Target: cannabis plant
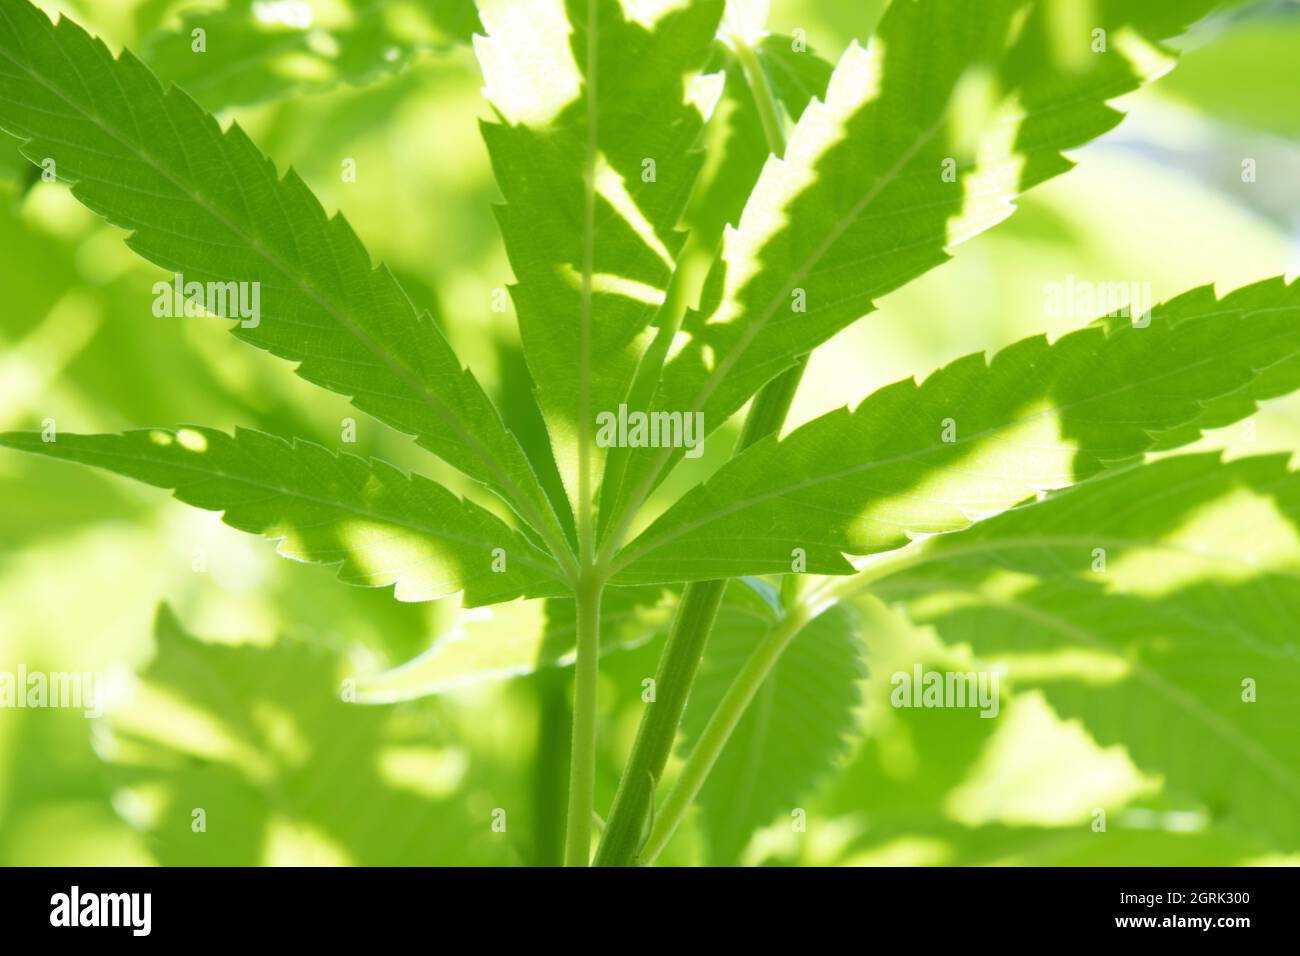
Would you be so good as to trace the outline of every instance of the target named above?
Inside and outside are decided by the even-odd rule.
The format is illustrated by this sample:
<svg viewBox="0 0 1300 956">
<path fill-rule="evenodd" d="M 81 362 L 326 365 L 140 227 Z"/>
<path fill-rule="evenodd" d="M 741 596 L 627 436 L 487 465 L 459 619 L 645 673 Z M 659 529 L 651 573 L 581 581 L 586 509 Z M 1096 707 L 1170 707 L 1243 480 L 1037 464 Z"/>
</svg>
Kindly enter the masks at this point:
<svg viewBox="0 0 1300 956">
<path fill-rule="evenodd" d="M 801 36 L 768 34 L 760 1 L 482 0 L 472 30 L 489 116 L 480 126 L 503 202 L 494 209 L 515 281 L 508 290 L 546 443 L 526 447 L 440 329 L 292 169 L 280 173 L 237 124 L 221 125 L 208 110 L 292 91 L 283 75 L 213 87 L 197 16 L 146 63 L 21 0 L 0 0 L 0 122 L 33 165 L 126 235 L 130 249 L 162 269 L 154 311 L 231 320 L 233 336 L 288 361 L 305 381 L 338 394 L 471 480 L 465 496 L 424 475 L 291 436 L 189 425 L 96 435 L 66 433 L 57 425 L 0 435 L 4 446 L 97 466 L 166 489 L 240 530 L 274 539 L 282 556 L 334 566 L 345 584 L 390 588 L 400 602 L 460 596 L 465 608 L 535 599 L 573 620 L 573 694 L 565 858 L 570 865 L 653 863 L 696 804 L 717 840 L 739 845 L 840 751 L 860 672 L 856 609 L 878 599 L 984 657 L 1065 648 L 1115 667 L 1112 676 L 1052 697 L 1103 741 L 1126 743 L 1137 762 L 1224 814 L 1294 838 L 1300 745 L 1294 729 L 1298 478 L 1283 458 L 1172 453 L 1300 385 L 1300 288 L 1277 277 L 1219 296 L 1209 284 L 1161 303 L 1067 293 L 1090 325 L 956 360 L 923 380 L 905 379 L 790 430 L 785 421 L 811 352 L 874 310 L 877 299 L 945 263 L 953 247 L 1010 217 L 1020 194 L 1071 169 L 1065 153 L 1112 129 L 1123 117 L 1109 103 L 1173 67 L 1168 41 L 1213 10 L 1213 0 L 893 0 L 870 39 L 848 46 L 832 67 Z M 664 598 L 676 606 L 612 806 L 595 806 L 601 652 L 617 643 L 626 609 Z M 366 9 L 337 59 L 343 80 L 396 71 L 408 54 Z M 942 706 L 954 683 L 901 674 L 895 706 Z M 1149 710 L 1124 711 L 1114 688 L 1136 682 L 1152 693 Z M 731 458 L 695 459 L 743 419 Z M 1050 674 L 1009 665 L 1008 682 L 1051 685 Z M 782 745 L 762 732 L 774 712 L 796 728 Z M 969 685 L 990 717 L 998 695 Z M 757 774 L 751 755 L 782 746 Z"/>
</svg>

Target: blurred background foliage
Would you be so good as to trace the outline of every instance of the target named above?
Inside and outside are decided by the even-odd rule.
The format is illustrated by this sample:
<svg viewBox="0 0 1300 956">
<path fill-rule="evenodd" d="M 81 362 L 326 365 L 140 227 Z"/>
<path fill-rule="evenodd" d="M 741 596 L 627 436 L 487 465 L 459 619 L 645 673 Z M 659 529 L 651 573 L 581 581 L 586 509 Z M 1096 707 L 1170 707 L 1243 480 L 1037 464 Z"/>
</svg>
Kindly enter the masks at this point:
<svg viewBox="0 0 1300 956">
<path fill-rule="evenodd" d="M 490 864 L 556 862 L 561 838 L 568 723 L 565 605 L 512 606 L 466 615 L 453 602 L 401 605 L 386 591 L 340 587 L 330 570 L 278 560 L 270 547 L 141 485 L 35 457 L 4 454 L 0 468 L 0 670 L 103 671 L 112 697 L 104 719 L 56 709 L 0 711 L 0 864 Z M 1006 223 L 959 248 L 953 261 L 882 301 L 881 309 L 814 355 L 789 426 L 961 355 L 1083 323 L 1044 316 L 1045 283 L 1078 280 L 1150 281 L 1154 302 L 1206 282 L 1226 291 L 1300 264 L 1300 4 L 1267 0 L 1215 17 L 1182 41 L 1185 57 L 1173 74 L 1125 100 L 1126 122 L 1076 155 L 1079 168 L 1033 192 Z M 527 442 L 541 442 L 511 311 L 493 311 L 493 293 L 511 280 L 490 206 L 497 197 L 477 123 L 486 112 L 469 40 L 478 18 L 465 0 L 69 0 L 39 5 L 71 15 L 118 48 L 128 46 L 225 118 L 236 118 L 282 169 L 292 164 L 328 208 L 343 211 L 374 255 L 393 266 L 413 300 L 429 308 Z M 857 689 L 817 728 L 743 728 L 747 741 L 768 733 L 766 762 L 719 767 L 719 780 L 663 861 L 829 864 L 1210 864 L 1300 862 L 1292 847 L 1269 846 L 1139 770 L 1121 744 L 1102 745 L 1036 690 L 1012 694 L 996 722 L 966 710 L 893 710 L 887 702 L 892 671 L 969 660 L 969 646 L 947 646 L 885 605 L 867 600 L 857 609 L 867 662 Z M 463 491 L 456 475 L 265 354 L 238 344 L 217 321 L 153 318 L 151 284 L 163 277 L 56 184 L 43 184 L 7 138 L 0 146 L 0 424 L 84 432 L 201 422 L 228 430 L 241 423 L 338 447 L 344 418 L 357 417 L 357 451 L 425 471 Z M 603 733 L 597 806 L 608 806 L 640 714 L 672 595 L 630 594 L 609 610 L 613 645 L 602 663 Z M 851 39 L 868 37 L 883 1 L 772 0 L 771 31 L 804 31 L 811 46 L 832 62 Z M 1204 445 L 1244 453 L 1300 448 L 1300 400 L 1267 403 L 1251 424 L 1207 434 Z M 763 607 L 762 585 L 732 584 L 731 623 L 710 650 L 686 737 Z M 787 663 L 804 695 L 773 693 L 772 714 L 813 706 L 817 667 L 860 668 L 861 648 L 795 646 Z M 405 677 L 440 691 L 420 698 L 388 687 L 387 704 L 346 704 L 339 689 L 415 658 Z M 753 834 L 725 826 L 728 792 L 761 792 L 768 824 Z M 728 441 L 713 441 L 712 452 L 664 485 L 672 495 L 725 457 Z M 207 26 L 207 60 L 190 54 L 190 29 Z M 1091 808 L 1110 808 L 1106 834 L 1091 832 Z M 786 805 L 806 812 L 807 832 L 791 832 Z M 1257 182 L 1242 182 L 1244 158 L 1256 160 Z M 192 829 L 195 808 L 205 810 L 206 833 Z M 355 160 L 355 183 L 339 175 L 345 160 Z"/>
</svg>

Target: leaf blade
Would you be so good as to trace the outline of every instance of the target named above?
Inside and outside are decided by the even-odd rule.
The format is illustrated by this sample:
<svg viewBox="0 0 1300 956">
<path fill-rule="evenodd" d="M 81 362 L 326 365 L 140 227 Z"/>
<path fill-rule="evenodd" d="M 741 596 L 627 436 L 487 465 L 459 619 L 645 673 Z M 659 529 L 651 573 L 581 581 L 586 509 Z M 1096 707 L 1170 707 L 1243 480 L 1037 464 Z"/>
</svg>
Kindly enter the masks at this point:
<svg viewBox="0 0 1300 956">
<path fill-rule="evenodd" d="M 108 221 L 131 232 L 127 244 L 146 259 L 202 284 L 243 282 L 258 290 L 260 315 L 232 330 L 243 340 L 294 362 L 300 377 L 350 398 L 355 406 L 401 431 L 496 493 L 553 543 L 563 540 L 558 523 L 516 441 L 473 376 L 464 369 L 437 327 L 416 310 L 386 268 L 374 268 L 361 242 L 341 214 L 330 217 L 292 169 L 282 179 L 236 124 L 223 131 L 212 117 L 174 86 L 167 91 L 129 50 L 116 57 L 67 17 L 55 24 L 24 0 L 5 0 L 0 6 L 0 126 L 27 141 L 22 149 L 30 159 L 55 158 L 59 178 L 73 183 L 73 195 Z"/>
<path fill-rule="evenodd" d="M 848 739 L 857 726 L 857 709 L 860 703 L 859 680 L 865 673 L 863 645 L 851 609 L 839 606 L 819 616 L 791 641 L 733 731 L 697 797 L 707 841 L 710 865 L 735 865 L 755 831 L 798 808 L 796 802 L 811 793 L 848 749 Z M 776 619 L 771 606 L 753 594 L 748 583 L 732 583 L 704 656 L 683 721 L 682 751 L 689 752 L 752 650 Z"/>
<path fill-rule="evenodd" d="M 702 413 L 705 432 L 710 434 L 739 410 L 748 398 L 850 322 L 874 310 L 874 300 L 949 259 L 947 249 L 1010 216 L 1017 195 L 1072 166 L 1060 153 L 1111 129 L 1122 117 L 1107 101 L 1136 88 L 1173 62 L 1154 42 L 1193 21 L 1214 5 L 1208 0 L 1187 4 L 1156 0 L 1098 11 L 1099 22 L 1113 34 L 1111 53 L 1091 60 L 1077 77 L 1060 69 L 1051 57 L 1049 4 L 1016 1 L 975 5 L 953 0 L 891 4 L 869 48 L 851 46 L 834 69 L 824 103 L 813 101 L 794 128 L 784 161 L 768 161 L 735 229 L 728 233 L 697 310 L 688 313 L 651 404 L 654 411 Z M 681 449 L 640 450 L 608 494 L 619 510 L 638 506 L 682 455 Z M 961 91 L 983 72 L 1002 89 L 970 145 L 950 115 Z M 956 176 L 942 175 L 950 161 Z"/>
<path fill-rule="evenodd" d="M 256 0 L 229 0 L 220 9 L 185 12 L 177 29 L 156 31 L 142 42 L 143 57 L 159 77 L 182 87 L 210 111 L 326 89 L 340 83 L 359 85 L 404 69 L 422 51 L 442 49 L 454 43 L 466 43 L 478 24 L 471 0 L 350 0 L 340 9 L 321 4 L 306 9 L 307 18 L 270 21 L 258 15 Z M 203 53 L 193 51 L 195 30 L 205 30 Z"/>
<path fill-rule="evenodd" d="M 276 539 L 277 553 L 293 559 L 338 566 L 341 581 L 371 587 L 393 585 L 397 600 L 426 601 L 463 591 L 468 605 L 494 603 L 518 597 L 563 594 L 562 575 L 552 558 L 488 511 L 417 475 L 409 476 L 385 462 L 336 453 L 302 439 L 292 442 L 251 429 L 238 429 L 233 437 L 215 429 L 187 426 L 175 431 L 148 429 L 117 435 L 62 435 L 47 443 L 36 433 L 0 433 L 0 445 L 95 466 L 157 486 L 172 489 L 179 500 L 196 507 L 223 512 L 223 521 L 236 529 Z M 494 550 L 504 553 L 504 570 L 494 570 Z"/>
<path fill-rule="evenodd" d="M 781 440 L 769 438 L 748 449 L 671 507 L 624 552 L 615 581 L 647 584 L 679 567 L 694 580 L 743 574 L 790 573 L 796 549 L 803 549 L 811 573 L 847 573 L 852 570 L 841 554 L 865 554 L 901 547 L 913 536 L 961 529 L 980 515 L 1007 509 L 1033 494 L 1063 486 L 1137 458 L 1171 435 L 1185 441 L 1200 435 L 1195 426 L 1209 402 L 1218 417 L 1253 413 L 1253 401 L 1227 410 L 1218 399 L 1248 390 L 1263 370 L 1288 363 L 1300 350 L 1300 282 L 1287 285 L 1279 278 L 1251 285 L 1218 299 L 1209 287 L 1193 290 L 1151 310 L 1148 327 L 1088 327 L 1049 343 L 1041 335 L 1009 346 L 987 363 L 980 353 L 957 360 L 919 385 L 908 379 L 875 392 L 851 412 L 843 408 L 804 425 Z"/>
<path fill-rule="evenodd" d="M 510 287 L 525 352 L 564 481 L 578 513 L 588 510 L 591 502 L 578 502 L 581 470 L 594 482 L 604 450 L 593 446 L 597 415 L 618 409 L 651 336 L 648 327 L 664 297 L 683 238 L 676 229 L 703 157 L 693 148 L 705 118 L 698 91 L 687 78 L 702 68 L 723 7 L 715 0 L 672 9 L 647 26 L 611 0 L 556 0 L 546 3 L 488 3 L 481 10 L 487 34 L 476 42 L 487 94 L 499 117 L 480 126 L 505 203 L 496 210 L 516 283 Z M 636 70 L 621 69 L 619 63 L 636 60 Z"/>
<path fill-rule="evenodd" d="M 1300 846 L 1300 743 L 1294 733 L 1300 658 L 1292 623 L 1300 611 L 1300 479 L 1281 455 L 1224 461 L 1216 452 L 1173 457 L 1111 473 L 982 522 L 959 535 L 942 535 L 921 544 L 906 566 L 882 574 L 870 587 L 878 597 L 901 606 L 916 622 L 934 627 L 947 644 L 969 644 L 981 659 L 1003 661 L 1015 689 L 1038 688 L 1062 717 L 1079 719 L 1101 745 L 1123 744 L 1139 766 L 1162 775 L 1167 790 L 1199 800 L 1213 820 L 1262 833 L 1291 848 Z M 1259 696 L 1246 700 L 1244 679 L 1251 678 Z M 1043 666 L 1055 653 L 1058 666 Z"/>
</svg>

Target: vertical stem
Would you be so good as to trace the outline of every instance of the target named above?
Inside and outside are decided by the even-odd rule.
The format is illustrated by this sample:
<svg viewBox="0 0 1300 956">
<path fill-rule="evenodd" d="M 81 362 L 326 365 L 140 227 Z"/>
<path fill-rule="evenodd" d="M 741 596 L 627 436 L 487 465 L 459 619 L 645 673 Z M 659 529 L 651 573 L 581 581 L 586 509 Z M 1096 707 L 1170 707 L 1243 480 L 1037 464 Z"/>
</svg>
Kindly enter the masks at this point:
<svg viewBox="0 0 1300 956">
<path fill-rule="evenodd" d="M 654 788 L 664 769 L 702 656 L 704 645 L 720 604 L 726 584 L 725 580 L 691 584 L 684 589 L 655 677 L 655 702 L 647 706 L 639 726 L 632 753 L 624 770 L 596 857 L 597 866 L 627 866 L 636 862 L 654 795 Z"/>
<path fill-rule="evenodd" d="M 565 866 L 585 866 L 589 864 L 594 795 L 596 751 L 599 628 L 602 582 L 589 577 L 582 581 L 577 591 L 577 647 L 568 811 L 566 831 Z"/>
<path fill-rule="evenodd" d="M 575 522 L 579 553 L 579 576 L 584 579 L 590 574 L 594 551 L 594 499 L 592 487 L 592 457 L 591 356 L 595 230 L 597 139 L 597 57 L 596 0 L 587 0 L 585 89 L 586 107 L 586 143 L 584 167 L 584 187 L 582 261 L 578 370 L 577 449 L 578 466 Z"/>
<path fill-rule="evenodd" d="M 601 866 L 627 866 L 639 862 L 645 827 L 655 795 L 654 789 L 668 760 L 689 693 L 726 588 L 726 580 L 692 583 L 685 588 L 656 675 L 656 701 L 644 711 L 630 759 L 623 772 L 595 861 Z M 807 362 L 803 357 L 794 366 L 766 385 L 753 401 L 736 448 L 738 453 L 782 426 Z M 787 142 L 778 106 L 755 52 L 738 40 L 732 45 L 754 99 L 772 154 L 782 156 Z"/>
<path fill-rule="evenodd" d="M 784 127 L 776 101 L 764 71 L 756 53 L 746 43 L 735 37 L 731 46 L 740 64 L 757 109 L 770 150 L 778 156 L 783 155 L 786 143 Z"/>
<path fill-rule="evenodd" d="M 538 733 L 532 785 L 533 809 L 535 837 L 533 859 L 534 865 L 551 867 L 563 865 L 565 849 L 564 841 L 569 765 L 568 747 L 572 720 L 569 698 L 570 676 L 567 669 L 548 666 L 540 669 L 530 680 L 538 713 Z"/>
<path fill-rule="evenodd" d="M 762 389 L 755 398 L 745 420 L 735 453 L 741 452 L 768 435 L 779 431 L 787 415 L 807 364 L 808 356 L 797 358 L 796 363 Z"/>
<path fill-rule="evenodd" d="M 748 706 L 793 638 L 802 630 L 808 620 L 806 610 L 799 608 L 792 611 L 772 628 L 749 657 L 727 690 L 723 698 L 691 752 L 673 789 L 656 815 L 654 826 L 637 860 L 643 864 L 651 863 L 666 845 L 690 807 Z"/>
<path fill-rule="evenodd" d="M 577 627 L 573 729 L 571 745 L 569 802 L 566 829 L 565 866 L 589 866 L 595 779 L 600 602 L 605 578 L 595 567 L 591 388 L 592 306 L 594 264 L 598 101 L 597 90 L 597 0 L 587 0 L 585 91 L 586 103 L 586 150 L 584 176 L 583 239 L 580 324 L 578 403 L 578 464 L 575 524 L 578 543 L 579 574 L 575 584 Z"/>
</svg>

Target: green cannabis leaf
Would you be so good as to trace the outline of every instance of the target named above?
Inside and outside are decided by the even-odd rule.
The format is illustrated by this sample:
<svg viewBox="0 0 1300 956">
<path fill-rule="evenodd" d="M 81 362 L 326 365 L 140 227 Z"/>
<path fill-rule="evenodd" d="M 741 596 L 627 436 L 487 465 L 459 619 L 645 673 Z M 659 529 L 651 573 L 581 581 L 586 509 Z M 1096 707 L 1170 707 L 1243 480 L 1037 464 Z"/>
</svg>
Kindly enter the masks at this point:
<svg viewBox="0 0 1300 956">
<path fill-rule="evenodd" d="M 1123 743 L 1140 767 L 1162 774 L 1170 790 L 1192 796 L 1210 814 L 1292 846 L 1300 837 L 1300 742 L 1294 733 L 1300 677 L 1292 623 L 1300 612 L 1300 478 L 1287 467 L 1286 455 L 1224 461 L 1214 453 L 1177 457 L 1126 469 L 979 523 L 961 534 L 938 536 L 867 572 L 876 596 L 901 603 L 915 621 L 933 626 L 949 644 L 969 644 L 984 661 L 1004 661 L 1015 687 L 1040 687 L 1061 715 L 1079 718 L 1100 743 Z M 1063 666 L 1036 673 L 1031 658 L 1059 654 Z"/>
<path fill-rule="evenodd" d="M 350 0 L 344 3 L 309 2 L 278 6 L 250 0 L 228 0 L 220 9 L 184 12 L 176 29 L 160 30 L 144 40 L 142 56 L 160 78 L 178 84 L 210 111 L 323 89 L 341 82 L 359 84 L 403 69 L 421 50 L 436 50 L 467 41 L 480 26 L 472 0 Z"/>
<path fill-rule="evenodd" d="M 698 798 L 712 865 L 734 865 L 755 830 L 797 810 L 799 801 L 824 779 L 844 752 L 857 722 L 863 646 L 851 608 L 839 606 L 818 617 L 792 641 L 729 740 Z M 686 752 L 701 734 L 758 640 L 776 623 L 779 609 L 778 597 L 761 583 L 747 579 L 730 585 L 685 714 L 683 744 Z"/>
<path fill-rule="evenodd" d="M 352 398 L 357 407 L 403 432 L 493 490 L 527 517 L 540 533 L 559 540 L 559 526 L 523 454 L 476 380 L 463 368 L 434 324 L 416 310 L 387 269 L 376 267 L 342 216 L 329 217 L 292 169 L 281 179 L 235 123 L 225 131 L 176 86 L 166 90 L 129 50 L 117 58 L 67 18 L 55 25 L 29 4 L 9 0 L 0 9 L 0 124 L 25 140 L 24 153 L 38 164 L 49 157 L 59 178 L 73 183 L 74 196 L 114 224 L 132 231 L 127 243 L 142 256 L 197 283 L 247 282 L 259 289 L 258 315 L 244 318 L 233 334 L 297 364 L 296 372 L 309 381 Z M 49 72 L 39 51 L 70 64 L 60 73 Z"/>
<path fill-rule="evenodd" d="M 506 202 L 496 210 L 517 282 L 509 289 L 518 311 L 520 334 L 561 473 L 579 515 L 590 508 L 592 488 L 582 501 L 578 486 L 589 483 L 600 462 L 592 435 L 596 413 L 618 407 L 651 336 L 649 324 L 663 301 L 684 236 L 675 230 L 704 157 L 692 149 L 703 125 L 701 90 L 689 90 L 683 80 L 702 66 L 723 7 L 720 2 L 697 3 L 669 14 L 651 30 L 626 17 L 615 0 L 568 4 L 572 36 L 536 22 L 537 12 L 520 5 L 489 3 L 482 10 L 488 36 L 476 44 L 485 73 L 486 93 L 501 120 L 481 127 Z M 632 56 L 645 66 L 635 71 L 613 68 L 619 58 Z"/>
<path fill-rule="evenodd" d="M 235 528 L 277 539 L 280 554 L 299 560 L 339 565 L 341 580 L 363 586 L 393 586 L 397 600 L 424 601 L 464 591 L 466 606 L 564 592 L 562 572 L 549 556 L 484 508 L 460 498 L 426 478 L 406 475 L 387 463 L 338 454 L 306 441 L 290 441 L 242 428 L 233 437 L 209 428 L 189 426 L 173 431 L 149 429 L 118 436 L 65 434 L 48 443 L 29 433 L 0 433 L 0 445 L 93 465 L 161 487 L 174 489 L 179 499 L 194 506 L 223 512 L 223 520 Z"/>
<path fill-rule="evenodd" d="M 715 116 L 706 130 L 706 156 L 713 160 L 703 170 L 685 217 L 690 229 L 689 240 L 711 256 L 726 226 L 737 221 L 770 153 L 759 106 L 747 83 L 744 69 L 725 43 L 718 42 L 704 72 L 725 71 L 725 80 Z M 812 98 L 823 98 L 834 67 L 809 50 L 794 54 L 791 37 L 767 36 L 751 50 L 761 72 L 760 80 L 769 86 L 775 103 L 779 104 L 792 122 L 802 115 Z"/>
<path fill-rule="evenodd" d="M 445 731 L 430 739 L 428 715 L 356 706 L 341 698 L 343 667 L 335 654 L 319 646 L 287 639 L 268 647 L 206 641 L 189 633 L 165 604 L 155 617 L 155 651 L 129 698 L 116 708 L 99 742 L 122 806 L 164 864 L 195 862 L 212 866 L 283 865 L 286 861 L 307 860 L 312 865 L 412 865 L 434 852 L 442 858 L 517 863 L 501 841 L 464 839 L 475 823 L 472 809 L 454 795 L 446 782 L 465 772 Z M 460 825 L 446 832 L 432 824 L 449 816 Z M 479 783 L 492 778 L 477 767 Z"/>
<path fill-rule="evenodd" d="M 961 358 L 918 385 L 910 379 L 878 391 L 851 411 L 836 411 L 806 424 L 781 440 L 771 437 L 740 454 L 666 512 L 627 549 L 615 580 L 638 583 L 788 572 L 802 559 L 815 574 L 850 571 L 842 553 L 861 554 L 901 547 L 911 536 L 958 529 L 977 516 L 1008 508 L 1033 493 L 1059 487 L 1138 457 L 1172 432 L 1189 441 L 1206 405 L 1248 389 L 1260 371 L 1300 356 L 1300 285 L 1274 278 L 1217 299 L 1210 288 L 1194 290 L 1108 331 L 1097 325 L 1051 342 L 1040 336 L 1012 345 L 986 362 L 983 354 Z M 1226 424 L 1256 410 L 1250 402 L 1216 405 L 1215 424 Z"/>
<path fill-rule="evenodd" d="M 891 5 L 869 47 L 851 46 L 834 69 L 824 102 L 814 101 L 795 124 L 785 156 L 766 165 L 705 284 L 699 308 L 688 313 L 680 329 L 665 330 L 676 339 L 651 402 L 653 410 L 702 412 L 706 431 L 718 428 L 761 388 L 852 321 L 874 310 L 875 299 L 947 260 L 946 249 L 1006 219 L 1021 192 L 1071 167 L 1060 153 L 1106 131 L 1123 117 L 1106 103 L 1167 69 L 1172 61 L 1141 32 L 1158 39 L 1174 29 L 1168 3 L 1142 3 L 1101 14 L 1119 45 L 1062 80 L 1044 40 L 1050 3 L 934 1 Z M 641 449 L 613 473 L 604 492 L 612 515 L 635 509 L 682 451 Z M 1213 4 L 1181 4 L 1187 23 Z M 972 118 L 953 104 L 974 100 L 974 133 L 965 128 Z M 615 543 L 627 525 L 624 520 L 613 527 Z"/>
<path fill-rule="evenodd" d="M 113 434 L 0 431 L 2 446 L 93 466 L 155 486 L 357 586 L 390 587 L 400 601 L 460 600 L 427 623 L 432 646 L 405 664 L 360 662 L 348 683 L 355 709 L 335 699 L 340 662 L 313 645 L 217 646 L 188 635 L 164 609 L 144 682 L 219 726 L 218 742 L 130 707 L 113 717 L 114 765 L 134 786 L 164 779 L 161 815 L 169 820 L 207 787 L 248 825 L 241 841 L 214 847 L 209 862 L 248 862 L 266 847 L 324 840 L 353 862 L 405 862 L 402 852 L 371 854 L 367 839 L 402 845 L 401 826 L 419 824 L 409 788 L 440 756 L 389 737 L 408 705 L 437 712 L 441 696 L 528 674 L 538 711 L 532 855 L 483 849 L 492 859 L 587 862 L 620 865 L 654 862 L 698 801 L 702 855 L 715 864 L 742 861 L 755 833 L 816 795 L 858 734 L 865 674 L 858 598 L 867 593 L 983 661 L 1005 660 L 1012 695 L 1029 688 L 1162 780 L 1169 798 L 1296 847 L 1295 647 L 1287 628 L 1300 610 L 1300 491 L 1283 457 L 1166 456 L 1300 388 L 1300 284 L 1269 278 L 1220 296 L 1207 284 L 1155 306 L 1089 310 L 1092 326 L 959 359 L 781 434 L 808 356 L 899 288 L 947 261 L 960 243 L 1008 219 L 1022 193 L 1072 168 L 1066 155 L 1122 120 L 1112 102 L 1174 66 L 1165 42 L 1214 9 L 1214 0 L 1139 0 L 1090 4 L 1088 17 L 1052 0 L 894 0 L 865 44 L 851 43 L 833 65 L 808 50 L 804 36 L 767 33 L 764 4 L 746 1 L 480 0 L 363 0 L 274 10 L 245 0 L 191 12 L 144 44 L 144 62 L 21 0 L 0 0 L 0 125 L 46 184 L 57 180 L 167 276 L 154 286 L 155 315 L 231 320 L 236 338 L 272 354 L 470 479 L 448 486 L 380 459 L 332 450 L 282 416 L 292 439 L 249 428 L 153 427 Z M 480 382 L 451 347 L 463 300 L 435 319 L 415 302 L 439 298 L 417 274 L 378 266 L 341 212 L 330 215 L 292 167 L 282 174 L 236 123 L 220 126 L 212 111 L 390 76 L 426 48 L 471 42 L 489 114 L 479 125 L 501 200 L 496 206 L 519 335 L 486 346 L 497 367 Z M 306 755 L 329 762 L 331 783 L 349 762 L 382 776 L 359 815 L 320 797 L 300 770 Z M 637 702 L 631 755 L 599 739 L 609 686 Z M 734 454 L 694 462 L 748 404 Z M 154 817 L 141 823 L 165 860 L 183 857 Z M 1087 667 L 1033 669 L 1047 651 Z M 994 731 L 961 736 L 966 762 Z M 423 810 L 464 812 L 441 792 Z"/>
</svg>

